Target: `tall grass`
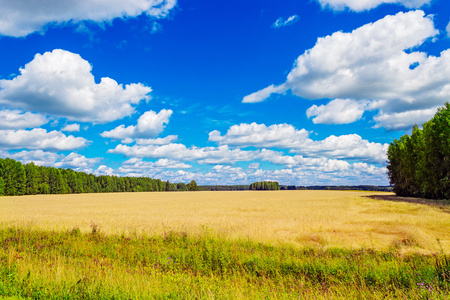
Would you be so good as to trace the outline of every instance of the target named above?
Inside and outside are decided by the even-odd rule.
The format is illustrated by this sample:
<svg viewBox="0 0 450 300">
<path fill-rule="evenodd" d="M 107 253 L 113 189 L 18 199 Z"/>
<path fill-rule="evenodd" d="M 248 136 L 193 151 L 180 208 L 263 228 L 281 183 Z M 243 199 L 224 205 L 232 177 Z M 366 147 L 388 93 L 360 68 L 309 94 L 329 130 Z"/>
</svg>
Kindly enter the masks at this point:
<svg viewBox="0 0 450 300">
<path fill-rule="evenodd" d="M 244 239 L 234 240 L 224 239 L 204 227 L 197 235 L 183 232 L 168 232 L 156 235 L 105 235 L 96 224 L 91 224 L 91 231 L 85 234 L 76 228 L 64 231 L 49 231 L 34 229 L 30 227 L 0 227 L 0 297 L 15 297 L 19 299 L 242 299 L 397 299 L 448 299 L 450 295 L 450 271 L 449 258 L 442 253 L 432 255 L 400 254 L 394 246 L 386 252 L 367 249 L 357 250 L 306 248 L 279 245 L 275 246 Z"/>
</svg>

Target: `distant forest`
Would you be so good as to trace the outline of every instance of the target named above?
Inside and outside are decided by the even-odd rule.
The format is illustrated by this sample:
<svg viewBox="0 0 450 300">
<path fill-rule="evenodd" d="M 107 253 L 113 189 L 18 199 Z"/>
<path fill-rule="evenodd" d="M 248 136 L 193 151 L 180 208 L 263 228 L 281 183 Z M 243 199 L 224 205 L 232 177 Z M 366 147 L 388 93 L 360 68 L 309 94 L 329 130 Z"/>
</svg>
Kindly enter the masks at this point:
<svg viewBox="0 0 450 300">
<path fill-rule="evenodd" d="M 450 104 L 446 103 L 444 107 L 439 108 L 434 117 L 423 125 L 423 129 L 419 129 L 417 125 L 413 128 L 411 135 L 403 135 L 399 140 L 395 139 L 390 145 L 388 149 L 388 161 L 387 166 L 389 179 L 395 193 L 400 196 L 405 196 L 435 199 L 450 199 Z"/>
<path fill-rule="evenodd" d="M 0 158 L 0 195 L 12 196 L 19 195 L 52 194 L 93 193 L 124 192 L 167 191 L 195 191 L 199 189 L 194 179 L 189 184 L 179 183 L 177 184 L 146 177 L 121 177 L 104 175 L 98 176 L 75 171 L 70 169 L 61 169 L 52 167 L 38 166 L 33 163 L 29 163 L 24 165 L 20 162 L 9 158 L 3 159 Z"/>
<path fill-rule="evenodd" d="M 391 187 L 365 186 L 309 186 L 279 185 L 278 182 L 256 182 L 249 185 L 208 185 L 198 186 L 194 179 L 189 184 L 181 183 L 174 183 L 146 177 L 122 177 L 105 175 L 97 176 L 69 169 L 65 169 L 50 167 L 38 166 L 33 163 L 23 164 L 21 162 L 8 158 L 4 159 L 0 158 L 0 196 L 32 195 L 39 194 L 58 194 L 91 193 L 130 192 L 173 191 L 233 191 L 256 190 L 356 190 L 379 191 L 391 191 Z"/>
<path fill-rule="evenodd" d="M 357 186 L 306 186 L 284 185 L 280 185 L 279 188 L 281 190 L 349 190 L 372 191 L 381 191 L 392 192 L 392 187 L 386 186 L 361 185 Z M 200 185 L 198 190 L 205 191 L 239 191 L 250 190 L 250 185 Z"/>
</svg>

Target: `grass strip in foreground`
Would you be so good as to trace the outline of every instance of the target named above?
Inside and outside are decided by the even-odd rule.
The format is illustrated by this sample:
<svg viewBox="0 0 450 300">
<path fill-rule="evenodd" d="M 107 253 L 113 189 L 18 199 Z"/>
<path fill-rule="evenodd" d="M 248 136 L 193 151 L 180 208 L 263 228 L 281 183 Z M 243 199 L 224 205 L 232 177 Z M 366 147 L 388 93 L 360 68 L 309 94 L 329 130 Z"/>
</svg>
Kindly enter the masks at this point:
<svg viewBox="0 0 450 300">
<path fill-rule="evenodd" d="M 429 256 L 415 254 L 406 256 L 398 254 L 396 250 L 381 252 L 368 249 L 355 250 L 333 249 L 297 249 L 292 247 L 272 246 L 247 240 L 231 241 L 222 239 L 208 232 L 198 235 L 191 235 L 181 232 L 172 232 L 155 236 L 135 236 L 103 235 L 93 225 L 91 233 L 82 234 L 78 229 L 63 232 L 43 231 L 17 227 L 0 229 L 0 297 L 20 299 L 226 299 L 385 299 L 448 299 L 450 295 L 450 259 L 442 253 Z"/>
</svg>

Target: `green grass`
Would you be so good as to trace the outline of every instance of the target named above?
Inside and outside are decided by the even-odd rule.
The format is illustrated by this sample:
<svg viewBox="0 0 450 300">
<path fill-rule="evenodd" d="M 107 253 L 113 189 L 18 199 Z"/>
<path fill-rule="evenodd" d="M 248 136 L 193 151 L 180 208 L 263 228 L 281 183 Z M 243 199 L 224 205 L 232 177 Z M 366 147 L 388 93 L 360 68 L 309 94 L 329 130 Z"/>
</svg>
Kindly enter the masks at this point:
<svg viewBox="0 0 450 300">
<path fill-rule="evenodd" d="M 0 229 L 0 297 L 7 299 L 243 299 L 449 299 L 450 295 L 450 260 L 442 253 L 431 255 L 400 255 L 395 248 L 385 252 L 368 249 L 355 250 L 335 249 L 297 249 L 290 246 L 277 246 L 258 243 L 248 240 L 225 240 L 205 229 L 202 234 L 191 235 L 181 232 L 169 232 L 163 235 L 151 236 L 103 235 L 94 224 L 91 233 L 82 233 L 76 229 L 64 232 L 46 231 L 14 227 Z"/>
</svg>

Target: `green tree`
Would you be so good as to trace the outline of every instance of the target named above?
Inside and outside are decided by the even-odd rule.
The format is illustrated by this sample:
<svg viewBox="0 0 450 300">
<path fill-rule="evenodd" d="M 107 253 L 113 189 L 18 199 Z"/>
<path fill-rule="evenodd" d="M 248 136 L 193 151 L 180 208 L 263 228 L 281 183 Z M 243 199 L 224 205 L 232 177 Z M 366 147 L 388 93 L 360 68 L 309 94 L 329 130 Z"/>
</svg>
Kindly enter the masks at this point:
<svg viewBox="0 0 450 300">
<path fill-rule="evenodd" d="M 187 189 L 190 191 L 198 191 L 198 187 L 196 182 L 197 181 L 193 180 L 187 185 Z"/>
<path fill-rule="evenodd" d="M 60 170 L 55 168 L 49 168 L 49 181 L 50 193 L 53 194 L 64 194 L 68 193 L 68 188 Z"/>
<path fill-rule="evenodd" d="M 177 189 L 180 191 L 187 191 L 188 189 L 185 183 L 178 183 L 177 185 Z"/>
<path fill-rule="evenodd" d="M 34 195 L 38 193 L 39 192 L 38 187 L 39 187 L 38 183 L 39 179 L 39 168 L 32 162 L 25 165 L 26 181 L 26 194 L 29 195 Z"/>
<path fill-rule="evenodd" d="M 49 169 L 51 168 L 42 166 L 40 168 L 39 166 L 38 194 L 50 194 L 49 175 Z"/>
<path fill-rule="evenodd" d="M 388 159 L 387 166 L 389 179 L 395 193 L 401 196 L 406 196 L 423 197 L 437 199 L 450 199 L 450 104 L 446 103 L 444 107 L 440 108 L 432 119 L 423 124 L 423 131 L 416 126 L 414 126 L 411 136 L 407 135 L 402 136 L 399 140 L 394 140 L 390 145 L 388 151 Z"/>
<path fill-rule="evenodd" d="M 250 184 L 249 189 L 252 190 L 279 190 L 280 188 L 279 183 L 275 181 L 264 181 L 262 182 L 257 182 Z"/>
<path fill-rule="evenodd" d="M 78 173 L 73 170 L 69 169 L 65 170 L 62 170 L 63 176 L 71 193 L 82 193 L 84 192 L 83 185 L 81 178 Z"/>
<path fill-rule="evenodd" d="M 1 161 L 0 170 L 0 177 L 3 178 L 4 184 L 4 194 L 9 196 L 20 195 L 24 195 L 26 192 L 26 177 L 25 170 L 22 163 L 16 161 L 12 159 L 7 158 Z"/>
<path fill-rule="evenodd" d="M 5 185 L 3 180 L 4 179 L 0 177 L 0 196 L 4 195 Z"/>
</svg>

